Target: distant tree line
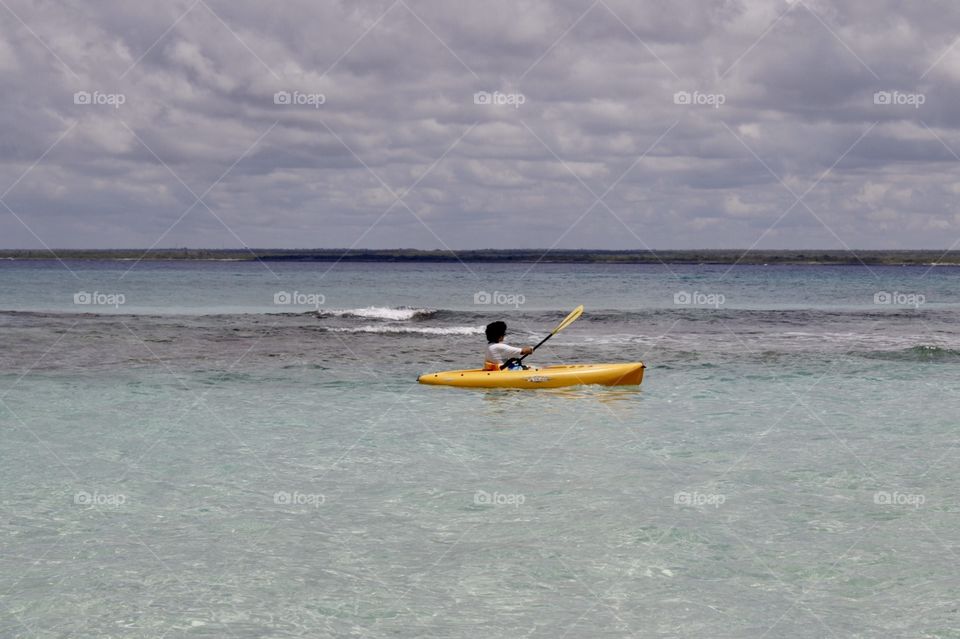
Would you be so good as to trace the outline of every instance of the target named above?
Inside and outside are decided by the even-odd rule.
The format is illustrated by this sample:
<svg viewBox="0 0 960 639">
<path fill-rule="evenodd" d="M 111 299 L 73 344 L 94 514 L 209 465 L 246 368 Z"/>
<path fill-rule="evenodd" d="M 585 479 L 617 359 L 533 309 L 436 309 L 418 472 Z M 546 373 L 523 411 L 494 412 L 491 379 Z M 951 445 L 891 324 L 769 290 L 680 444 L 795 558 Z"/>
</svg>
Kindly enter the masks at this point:
<svg viewBox="0 0 960 639">
<path fill-rule="evenodd" d="M 317 262 L 494 262 L 595 263 L 652 264 L 660 263 L 729 264 L 866 264 L 870 265 L 943 264 L 960 264 L 960 251 L 914 250 L 872 250 L 856 251 L 834 250 L 755 250 L 747 251 L 730 249 L 674 250 L 656 250 L 489 249 L 456 251 L 444 250 L 397 249 L 218 249 L 165 248 L 161 249 L 12 249 L 0 250 L 0 259 L 128 260 L 132 259 L 155 260 L 247 260 Z"/>
</svg>

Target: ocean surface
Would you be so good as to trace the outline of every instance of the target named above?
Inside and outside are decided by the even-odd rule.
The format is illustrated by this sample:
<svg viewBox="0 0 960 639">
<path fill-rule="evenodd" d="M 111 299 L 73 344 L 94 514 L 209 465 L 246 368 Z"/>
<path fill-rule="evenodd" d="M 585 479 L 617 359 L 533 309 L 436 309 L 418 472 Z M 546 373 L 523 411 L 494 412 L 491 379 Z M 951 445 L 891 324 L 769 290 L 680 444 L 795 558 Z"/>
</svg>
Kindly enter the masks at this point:
<svg viewBox="0 0 960 639">
<path fill-rule="evenodd" d="M 0 637 L 472 637 L 960 637 L 960 321 L 960 269 L 943 267 L 633 265 L 18 261 L 0 261 Z M 644 361 L 648 368 L 641 388 L 584 387 L 543 391 L 470 390 L 417 385 L 419 373 L 481 365 L 484 323 L 503 318 L 513 344 L 535 343 L 578 303 L 587 311 L 530 358 L 536 363 Z"/>
</svg>

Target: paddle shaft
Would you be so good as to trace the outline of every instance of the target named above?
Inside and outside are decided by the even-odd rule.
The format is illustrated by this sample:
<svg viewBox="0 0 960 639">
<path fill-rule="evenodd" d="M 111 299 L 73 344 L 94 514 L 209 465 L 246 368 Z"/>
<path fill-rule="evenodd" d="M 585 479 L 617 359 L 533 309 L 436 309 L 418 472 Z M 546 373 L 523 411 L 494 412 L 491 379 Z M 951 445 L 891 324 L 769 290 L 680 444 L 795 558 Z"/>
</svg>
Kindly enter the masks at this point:
<svg viewBox="0 0 960 639">
<path fill-rule="evenodd" d="M 525 358 L 533 352 L 551 338 L 555 333 L 550 333 L 542 340 L 532 349 L 531 353 L 526 354 L 521 356 L 519 359 L 522 362 L 524 358 Z"/>
<path fill-rule="evenodd" d="M 567 316 L 562 322 L 532 349 L 530 353 L 521 356 L 517 361 L 522 363 L 523 359 L 542 345 L 554 335 L 568 326 L 574 321 L 579 318 L 583 311 L 583 305 L 580 305 L 569 314 Z M 501 371 L 508 365 L 505 363 L 499 367 Z"/>
</svg>

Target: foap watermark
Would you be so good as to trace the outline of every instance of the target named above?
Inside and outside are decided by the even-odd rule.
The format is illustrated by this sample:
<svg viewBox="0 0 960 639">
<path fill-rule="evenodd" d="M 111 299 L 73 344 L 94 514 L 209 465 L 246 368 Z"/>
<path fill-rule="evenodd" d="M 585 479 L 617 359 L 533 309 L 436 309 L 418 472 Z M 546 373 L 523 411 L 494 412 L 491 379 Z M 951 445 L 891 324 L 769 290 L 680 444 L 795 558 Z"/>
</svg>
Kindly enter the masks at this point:
<svg viewBox="0 0 960 639">
<path fill-rule="evenodd" d="M 317 508 L 325 503 L 325 495 L 316 493 L 302 493 L 298 491 L 289 492 L 285 491 L 274 492 L 273 499 L 274 504 L 288 506 L 309 506 Z"/>
<path fill-rule="evenodd" d="M 83 491 L 79 491 L 74 494 L 73 498 L 74 504 L 82 506 L 102 506 L 115 507 L 124 505 L 127 500 L 126 495 L 119 493 L 101 493 L 97 491 L 91 492 Z"/>
<path fill-rule="evenodd" d="M 874 503 L 878 505 L 910 506 L 917 509 L 925 503 L 926 499 L 923 494 L 919 494 L 882 491 L 878 491 L 874 493 Z"/>
<path fill-rule="evenodd" d="M 674 504 L 684 506 L 712 506 L 716 508 L 725 503 L 726 499 L 726 495 L 717 493 L 702 493 L 695 491 L 690 492 L 686 491 L 679 491 L 674 494 Z"/>
<path fill-rule="evenodd" d="M 525 303 L 525 296 L 522 294 L 497 291 L 490 293 L 486 291 L 479 291 L 473 294 L 474 304 L 480 305 L 512 306 L 517 308 Z"/>
<path fill-rule="evenodd" d="M 121 105 L 126 104 L 126 98 L 125 94 L 119 93 L 103 93 L 99 91 L 78 91 L 73 94 L 73 101 L 75 105 L 111 106 L 118 110 Z"/>
<path fill-rule="evenodd" d="M 490 493 L 483 490 L 477 490 L 474 495 L 474 504 L 478 505 L 501 506 L 513 506 L 517 508 L 525 503 L 526 499 L 525 494 L 513 493 L 504 493 L 496 492 Z"/>
<path fill-rule="evenodd" d="M 125 303 L 125 295 L 121 293 L 108 293 L 96 291 L 92 292 L 82 291 L 73 294 L 73 301 L 75 305 L 110 306 L 117 308 Z"/>
<path fill-rule="evenodd" d="M 897 90 L 892 91 L 876 91 L 873 96 L 873 102 L 875 105 L 890 106 L 911 106 L 917 109 L 926 102 L 925 94 L 917 92 L 911 93 L 901 92 Z"/>
<path fill-rule="evenodd" d="M 710 307 L 718 308 L 725 303 L 725 296 L 720 293 L 708 293 L 697 291 L 690 292 L 686 291 L 679 291 L 673 295 L 675 305 Z"/>
<path fill-rule="evenodd" d="M 326 96 L 322 93 L 305 93 L 298 91 L 288 92 L 290 91 L 279 91 L 274 94 L 273 100 L 275 105 L 294 106 L 310 106 L 318 110 L 326 101 Z"/>
<path fill-rule="evenodd" d="M 325 303 L 325 295 L 318 293 L 305 293 L 297 291 L 287 292 L 289 291 L 279 291 L 274 294 L 273 300 L 275 305 L 298 306 L 310 306 L 319 307 Z"/>
<path fill-rule="evenodd" d="M 874 294 L 874 304 L 879 305 L 902 306 L 908 306 L 918 308 L 925 303 L 925 295 L 917 293 L 908 293 L 897 291 L 887 292 L 889 291 L 879 291 Z"/>
<path fill-rule="evenodd" d="M 490 92 L 484 91 L 480 91 L 473 94 L 474 105 L 512 106 L 517 109 L 526 102 L 526 98 L 524 94 L 520 93 L 505 93 L 498 91 Z"/>
<path fill-rule="evenodd" d="M 673 94 L 673 102 L 677 105 L 710 106 L 717 109 L 726 102 L 726 98 L 724 94 L 720 93 L 705 93 L 698 91 L 688 92 L 690 91 L 679 91 Z"/>
</svg>

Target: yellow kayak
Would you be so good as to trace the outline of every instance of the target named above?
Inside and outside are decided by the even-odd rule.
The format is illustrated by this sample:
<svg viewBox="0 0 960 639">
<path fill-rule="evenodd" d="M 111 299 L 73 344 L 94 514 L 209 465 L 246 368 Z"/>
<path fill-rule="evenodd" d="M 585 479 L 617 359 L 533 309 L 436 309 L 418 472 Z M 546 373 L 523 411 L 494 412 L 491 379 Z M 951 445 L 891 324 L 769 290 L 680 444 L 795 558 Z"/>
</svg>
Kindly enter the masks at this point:
<svg viewBox="0 0 960 639">
<path fill-rule="evenodd" d="M 606 364 L 561 365 L 519 370 L 486 371 L 481 369 L 445 371 L 420 375 L 417 380 L 423 384 L 465 387 L 536 389 L 534 388 L 554 388 L 584 384 L 617 385 L 639 385 L 642 381 L 645 366 L 641 361 L 632 363 Z"/>
</svg>

